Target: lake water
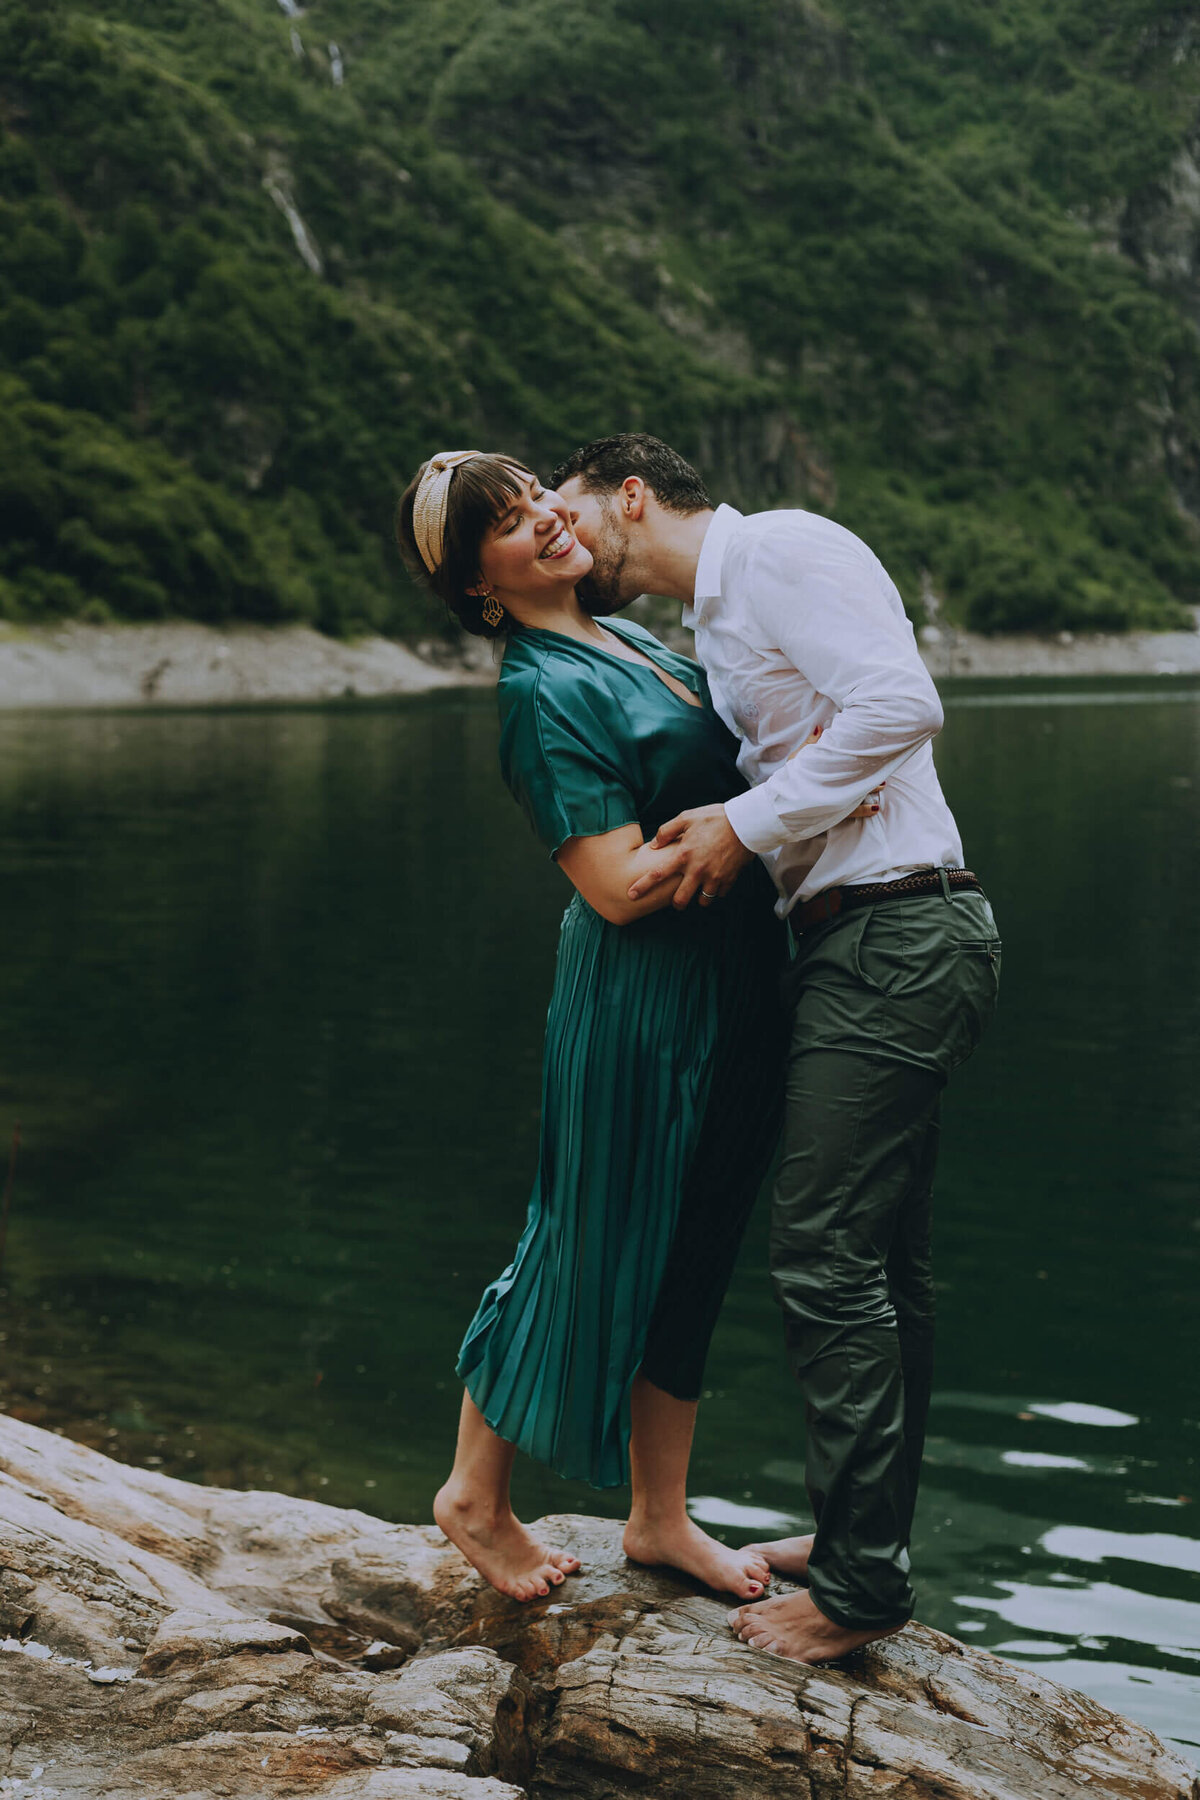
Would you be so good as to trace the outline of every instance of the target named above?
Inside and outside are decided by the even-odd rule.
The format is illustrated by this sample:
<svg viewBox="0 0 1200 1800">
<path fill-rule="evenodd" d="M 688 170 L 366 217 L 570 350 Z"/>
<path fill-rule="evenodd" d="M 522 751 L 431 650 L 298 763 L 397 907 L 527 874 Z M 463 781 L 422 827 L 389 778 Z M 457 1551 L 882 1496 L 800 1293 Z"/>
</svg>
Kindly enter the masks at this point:
<svg viewBox="0 0 1200 1800">
<path fill-rule="evenodd" d="M 212 1482 L 281 1488 L 421 1521 L 450 1456 L 458 1401 L 453 1355 L 482 1286 L 506 1263 L 523 1218 L 535 1153 L 541 1033 L 566 882 L 545 860 L 497 778 L 493 696 L 467 691 L 372 708 L 0 717 L 0 828 L 6 953 L 0 966 L 0 1145 L 23 1123 L 6 1272 L 3 1379 L 12 1409 L 136 1461 Z M 939 766 L 1006 940 L 1002 1008 L 989 1040 L 950 1090 L 938 1204 L 939 1380 L 914 1550 L 922 1619 L 1080 1686 L 1191 1749 L 1200 1744 L 1200 1108 L 1200 830 L 1200 687 L 1166 683 L 949 688 Z M 694 1460 L 695 1513 L 737 1541 L 804 1522 L 802 1422 L 765 1273 L 765 1209 L 759 1208 L 717 1336 Z M 622 1494 L 597 1494 L 523 1463 L 517 1493 L 525 1511 L 621 1511 Z"/>
</svg>

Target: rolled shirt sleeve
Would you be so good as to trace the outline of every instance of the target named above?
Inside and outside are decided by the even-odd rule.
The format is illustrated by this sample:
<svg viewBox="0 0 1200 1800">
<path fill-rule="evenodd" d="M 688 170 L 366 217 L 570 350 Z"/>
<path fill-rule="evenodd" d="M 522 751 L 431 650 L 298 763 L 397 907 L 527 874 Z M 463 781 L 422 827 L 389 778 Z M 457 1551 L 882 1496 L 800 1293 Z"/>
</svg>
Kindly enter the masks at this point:
<svg viewBox="0 0 1200 1800">
<path fill-rule="evenodd" d="M 730 825 L 746 848 L 761 854 L 826 831 L 848 817 L 863 800 L 941 729 L 944 715 L 936 689 L 922 662 L 897 592 L 880 563 L 862 542 L 843 531 L 823 543 L 820 559 L 799 558 L 783 514 L 779 526 L 752 538 L 741 534 L 729 545 L 723 572 L 725 584 L 747 595 L 754 635 L 764 647 L 778 650 L 837 711 L 817 742 L 789 755 L 762 783 L 725 804 Z"/>
</svg>

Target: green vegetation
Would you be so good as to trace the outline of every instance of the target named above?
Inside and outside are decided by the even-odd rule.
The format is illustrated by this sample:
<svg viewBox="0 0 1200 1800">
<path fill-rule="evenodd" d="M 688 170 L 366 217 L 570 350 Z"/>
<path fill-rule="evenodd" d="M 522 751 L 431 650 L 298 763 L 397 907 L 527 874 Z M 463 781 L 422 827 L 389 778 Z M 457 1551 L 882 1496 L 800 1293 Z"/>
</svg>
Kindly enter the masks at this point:
<svg viewBox="0 0 1200 1800">
<path fill-rule="evenodd" d="M 1181 237 L 1170 177 L 1193 123 L 1196 55 L 1185 13 L 1163 0 L 828 0 L 316 0 L 291 20 L 274 0 L 8 0 L 0 30 L 0 615 L 307 619 L 330 631 L 430 632 L 441 621 L 400 570 L 389 540 L 393 501 L 420 457 L 445 442 L 512 448 L 544 468 L 585 436 L 630 427 L 653 429 L 693 456 L 722 495 L 753 506 L 793 502 L 832 511 L 880 551 L 916 612 L 927 581 L 953 617 L 987 630 L 1182 623 L 1200 598 L 1200 482 L 1200 347 L 1190 315 L 1196 270 L 1161 250 Z"/>
</svg>

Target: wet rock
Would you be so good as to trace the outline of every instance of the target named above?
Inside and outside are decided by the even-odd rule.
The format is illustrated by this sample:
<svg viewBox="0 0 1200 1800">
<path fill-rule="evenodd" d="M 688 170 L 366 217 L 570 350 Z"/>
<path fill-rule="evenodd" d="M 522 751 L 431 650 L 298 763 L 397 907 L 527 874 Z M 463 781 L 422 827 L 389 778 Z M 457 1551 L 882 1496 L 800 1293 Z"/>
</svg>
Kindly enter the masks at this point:
<svg viewBox="0 0 1200 1800">
<path fill-rule="evenodd" d="M 741 1646 L 726 1629 L 726 1604 L 681 1577 L 628 1564 L 614 1523 L 566 1517 L 541 1521 L 538 1533 L 582 1556 L 584 1570 L 541 1601 L 522 1607 L 493 1593 L 433 1528 L 394 1527 L 362 1514 L 280 1496 L 205 1489 L 112 1461 L 57 1436 L 0 1416 L 0 1623 L 9 1635 L 0 1656 L 0 1772 L 15 1793 L 51 1792 L 61 1800 L 556 1800 L 906 1800 L 1200 1800 L 1195 1775 L 1148 1732 L 1046 1678 L 916 1625 L 834 1668 L 805 1668 Z"/>
</svg>

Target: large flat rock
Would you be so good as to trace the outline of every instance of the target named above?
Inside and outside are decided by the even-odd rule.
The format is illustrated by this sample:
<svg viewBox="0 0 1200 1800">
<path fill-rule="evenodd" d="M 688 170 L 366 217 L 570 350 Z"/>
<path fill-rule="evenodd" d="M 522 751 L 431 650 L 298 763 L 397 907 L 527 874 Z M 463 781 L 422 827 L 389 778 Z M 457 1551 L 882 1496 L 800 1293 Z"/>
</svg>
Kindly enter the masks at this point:
<svg viewBox="0 0 1200 1800">
<path fill-rule="evenodd" d="M 1195 1775 L 1149 1732 L 1037 1674 L 917 1625 L 837 1667 L 809 1669 L 743 1647 L 727 1632 L 725 1603 L 682 1578 L 628 1564 L 614 1523 L 566 1516 L 543 1521 L 544 1534 L 580 1553 L 585 1568 L 546 1600 L 524 1608 L 491 1592 L 434 1528 L 393 1526 L 365 1514 L 278 1495 L 205 1488 L 123 1465 L 58 1436 L 0 1416 L 0 1775 L 23 1800 L 285 1800 L 312 1795 L 318 1800 L 634 1800 L 1031 1800 L 1200 1800 Z"/>
</svg>

